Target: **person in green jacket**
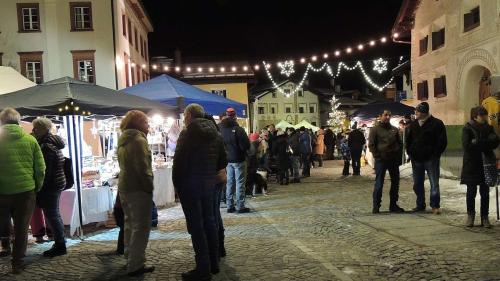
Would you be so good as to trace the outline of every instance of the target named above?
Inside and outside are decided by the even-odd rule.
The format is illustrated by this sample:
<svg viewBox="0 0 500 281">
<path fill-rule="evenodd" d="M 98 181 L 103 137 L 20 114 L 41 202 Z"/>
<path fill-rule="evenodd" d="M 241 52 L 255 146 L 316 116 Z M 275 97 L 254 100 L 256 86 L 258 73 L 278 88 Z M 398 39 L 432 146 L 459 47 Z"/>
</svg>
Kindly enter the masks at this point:
<svg viewBox="0 0 500 281">
<path fill-rule="evenodd" d="M 7 228 L 12 217 L 14 225 L 14 231 L 15 237 L 12 254 L 12 273 L 19 274 L 24 268 L 23 259 L 25 255 L 27 246 L 28 228 L 35 205 L 36 193 L 42 188 L 44 180 L 45 166 L 43 155 L 39 145 L 34 137 L 24 132 L 19 125 L 21 117 L 17 111 L 11 108 L 6 108 L 0 114 L 0 221 L 0 235 L 4 235 L 9 232 Z"/>
<path fill-rule="evenodd" d="M 124 254 L 127 261 L 127 272 L 129 276 L 137 276 L 154 271 L 155 267 L 151 266 L 146 266 L 145 250 L 148 243 L 151 225 L 154 183 L 153 185 L 152 156 L 148 145 L 147 136 L 149 129 L 148 117 L 140 111 L 133 110 L 128 112 L 122 121 L 120 127 L 122 133 L 119 139 L 117 152 L 120 169 L 118 191 L 125 218 L 124 227 L 124 243 L 125 249 Z"/>
</svg>

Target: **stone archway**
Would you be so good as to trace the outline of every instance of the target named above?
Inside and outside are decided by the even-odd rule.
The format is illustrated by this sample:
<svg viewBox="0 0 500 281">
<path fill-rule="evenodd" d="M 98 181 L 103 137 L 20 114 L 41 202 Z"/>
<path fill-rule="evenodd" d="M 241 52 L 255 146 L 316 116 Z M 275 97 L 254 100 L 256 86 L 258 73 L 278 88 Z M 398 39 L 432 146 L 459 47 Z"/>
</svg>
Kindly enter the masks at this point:
<svg viewBox="0 0 500 281">
<path fill-rule="evenodd" d="M 463 121 L 468 121 L 468 113 L 471 108 L 480 104 L 487 94 L 489 89 L 487 81 L 492 73 L 497 73 L 498 69 L 493 57 L 489 52 L 483 49 L 474 49 L 469 52 L 463 57 L 458 66 L 459 72 L 457 78 L 457 90 L 459 111 L 463 112 Z"/>
</svg>

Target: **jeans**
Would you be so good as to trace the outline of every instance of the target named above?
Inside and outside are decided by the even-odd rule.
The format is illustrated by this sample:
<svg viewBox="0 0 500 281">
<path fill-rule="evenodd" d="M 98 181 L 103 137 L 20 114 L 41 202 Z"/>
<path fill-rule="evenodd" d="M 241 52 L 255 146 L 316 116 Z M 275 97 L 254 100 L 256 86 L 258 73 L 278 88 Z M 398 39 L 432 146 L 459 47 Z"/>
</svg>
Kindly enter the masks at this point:
<svg viewBox="0 0 500 281">
<path fill-rule="evenodd" d="M 343 170 L 342 175 L 347 176 L 349 175 L 350 163 L 350 159 L 346 158 L 344 158 L 344 166 Z"/>
<path fill-rule="evenodd" d="M 228 163 L 226 170 L 227 175 L 226 196 L 226 200 L 227 208 L 234 208 L 234 202 L 235 190 L 236 192 L 236 202 L 237 200 L 236 209 L 239 210 L 245 208 L 245 204 L 246 172 L 247 172 L 246 161 L 236 163 Z"/>
<path fill-rule="evenodd" d="M 300 157 L 298 156 L 292 155 L 290 158 L 291 160 L 293 172 L 293 176 L 295 180 L 300 179 L 300 174 L 299 170 L 300 166 Z"/>
<path fill-rule="evenodd" d="M 479 191 L 481 198 L 481 203 L 480 210 L 481 218 L 487 218 L 489 213 L 489 193 L 490 189 L 489 188 L 486 184 L 483 183 L 479 185 Z M 470 215 L 475 215 L 475 198 L 477 194 L 477 185 L 467 185 L 467 194 L 466 198 L 467 208 L 467 213 Z"/>
<path fill-rule="evenodd" d="M 219 259 L 224 247 L 224 240 L 225 236 L 224 233 L 225 229 L 224 228 L 223 221 L 220 210 L 220 205 L 222 196 L 222 192 L 224 188 L 224 183 L 219 183 L 215 185 L 214 192 L 214 213 L 215 217 L 216 229 L 218 233 L 219 255 Z"/>
<path fill-rule="evenodd" d="M 416 207 L 420 209 L 425 209 L 426 206 L 425 201 L 425 191 L 424 187 L 425 177 L 425 171 L 429 179 L 431 188 L 430 191 L 430 204 L 431 208 L 440 208 L 440 190 L 439 186 L 440 168 L 440 158 L 436 158 L 430 160 L 426 162 L 422 162 L 412 161 L 412 165 L 414 185 L 413 189 L 416 195 Z"/>
<path fill-rule="evenodd" d="M 61 243 L 61 244 L 65 243 L 64 230 L 64 225 L 61 217 L 59 205 L 60 198 L 61 192 L 53 192 L 55 193 L 45 194 L 41 195 L 37 200 L 41 206 L 43 210 L 45 217 L 47 228 L 52 230 L 52 234 L 54 238 L 55 243 Z"/>
<path fill-rule="evenodd" d="M 361 150 L 351 150 L 352 161 L 353 175 L 360 175 L 360 173 L 361 163 L 360 163 L 362 152 L 361 154 Z"/>
<path fill-rule="evenodd" d="M 35 207 L 36 195 L 34 191 L 29 191 L 21 193 L 8 195 L 0 195 L 0 233 L 8 233 L 5 229 L 9 224 L 10 219 L 13 218 L 15 240 L 13 244 L 12 259 L 13 264 L 21 264 L 26 252 L 28 233 L 28 229 L 32 214 Z"/>
<path fill-rule="evenodd" d="M 146 261 L 145 252 L 149 239 L 150 229 L 151 231 L 152 197 L 152 193 L 147 193 L 142 191 L 130 192 L 119 192 L 120 198 L 125 218 L 124 219 L 124 235 L 125 257 L 127 260 L 127 272 L 133 272 L 143 267 Z"/>
<path fill-rule="evenodd" d="M 388 170 L 391 178 L 390 199 L 390 207 L 396 206 L 399 198 L 399 186 L 400 176 L 399 167 L 396 162 L 385 162 L 376 158 L 375 163 L 375 170 L 376 176 L 374 189 L 373 196 L 373 208 L 380 208 L 382 199 L 383 187 L 386 173 Z"/>
<path fill-rule="evenodd" d="M 310 167 L 311 163 L 310 162 L 311 154 L 309 153 L 301 153 L 301 160 L 303 169 L 302 171 L 302 175 L 305 176 L 310 176 Z"/>
<path fill-rule="evenodd" d="M 200 274 L 205 275 L 210 274 L 210 268 L 218 265 L 219 255 L 218 229 L 216 227 L 216 218 L 214 212 L 214 202 L 215 186 L 202 186 L 198 186 L 198 192 L 180 191 L 179 194 L 182 208 L 186 219 L 187 229 L 191 236 L 193 248 L 195 253 L 196 269 Z"/>
</svg>

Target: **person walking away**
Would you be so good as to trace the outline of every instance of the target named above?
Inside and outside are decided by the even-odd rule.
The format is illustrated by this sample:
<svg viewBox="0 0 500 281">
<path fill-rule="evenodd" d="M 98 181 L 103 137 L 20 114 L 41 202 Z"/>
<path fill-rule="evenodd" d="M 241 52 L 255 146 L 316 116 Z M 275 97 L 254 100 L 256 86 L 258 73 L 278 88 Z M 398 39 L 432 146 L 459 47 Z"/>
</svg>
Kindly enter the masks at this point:
<svg viewBox="0 0 500 281">
<path fill-rule="evenodd" d="M 348 143 L 347 139 L 342 135 L 339 135 L 340 141 L 340 148 L 342 157 L 344 161 L 344 166 L 342 174 L 344 176 L 349 176 L 350 162 L 352 157 L 351 156 L 351 152 Z"/>
<path fill-rule="evenodd" d="M 246 159 L 247 151 L 250 147 L 249 139 L 244 129 L 238 125 L 236 118 L 236 111 L 232 108 L 228 108 L 226 112 L 227 118 L 221 122 L 221 132 L 227 152 L 228 165 L 226 169 L 227 173 L 226 202 L 228 214 L 236 211 L 238 213 L 247 213 L 251 210 L 245 206 L 245 191 L 247 167 Z M 234 201 L 235 190 L 236 192 L 236 209 Z"/>
<path fill-rule="evenodd" d="M 348 143 L 350 150 L 352 158 L 353 175 L 355 176 L 359 176 L 360 175 L 361 163 L 361 159 L 363 148 L 366 143 L 366 140 L 364 134 L 357 128 L 357 124 L 356 124 L 352 126 L 352 130 L 349 135 L 348 139 Z"/>
<path fill-rule="evenodd" d="M 291 156 L 290 154 L 291 163 L 293 171 L 293 182 L 296 183 L 300 183 L 300 156 L 301 158 L 300 149 L 299 132 L 297 131 L 293 128 L 289 128 L 287 131 L 288 136 L 288 143 L 291 150 Z"/>
<path fill-rule="evenodd" d="M 440 190 L 439 186 L 440 168 L 440 158 L 447 146 L 447 138 L 446 129 L 442 121 L 430 115 L 428 103 L 422 102 L 416 107 L 415 111 L 417 120 L 410 124 L 406 136 L 406 148 L 412 164 L 414 185 L 414 191 L 416 195 L 416 206 L 413 211 L 418 212 L 425 211 L 426 206 L 425 201 L 425 193 L 424 184 L 426 171 L 430 182 L 430 204 L 433 213 L 437 215 L 441 213 L 440 204 Z"/>
<path fill-rule="evenodd" d="M 121 122 L 120 127 L 122 134 L 119 139 L 117 152 L 120 171 L 119 177 L 118 190 L 124 214 L 124 242 L 125 250 L 124 254 L 127 261 L 127 272 L 129 276 L 137 276 L 154 271 L 156 267 L 144 265 L 146 261 L 145 252 L 148 243 L 151 226 L 152 215 L 153 189 L 154 190 L 151 152 L 148 145 L 147 136 L 149 129 L 148 119 L 146 115 L 140 111 L 132 110 L 127 113 Z"/>
<path fill-rule="evenodd" d="M 259 138 L 259 134 L 255 133 L 249 134 L 250 147 L 247 153 L 248 172 L 247 181 L 247 194 L 249 189 L 252 196 L 256 196 L 257 191 L 256 178 L 257 174 L 257 170 L 259 166 L 258 156 L 259 152 L 259 146 L 260 142 Z"/>
<path fill-rule="evenodd" d="M 226 153 L 221 135 L 219 134 L 215 125 L 211 120 L 204 118 L 205 114 L 203 107 L 194 103 L 185 107 L 184 116 L 185 129 L 180 134 L 175 152 L 172 176 L 174 186 L 179 197 L 186 220 L 187 229 L 191 237 L 193 247 L 195 254 L 196 268 L 182 274 L 182 280 L 211 280 L 211 275 L 219 272 L 219 262 L 220 254 L 219 249 L 218 232 L 214 210 L 214 189 L 216 185 L 218 173 L 227 166 Z"/>
<path fill-rule="evenodd" d="M 325 134 L 323 129 L 319 129 L 317 133 L 315 149 L 316 159 L 317 159 L 319 163 L 318 165 L 319 167 L 323 167 L 323 155 L 325 151 L 325 141 L 324 143 Z"/>
<path fill-rule="evenodd" d="M 61 217 L 59 205 L 61 192 L 66 188 L 66 178 L 64 170 L 64 165 L 65 159 L 61 151 L 65 146 L 63 139 L 60 137 L 51 133 L 52 123 L 48 118 L 38 118 L 32 121 L 33 127 L 33 135 L 37 140 L 41 148 L 44 158 L 46 168 L 44 182 L 42 188 L 37 194 L 36 204 L 42 209 L 46 219 L 46 223 L 52 231 L 54 239 L 54 243 L 51 249 L 44 252 L 42 256 L 49 257 L 53 257 L 67 254 L 66 246 L 66 242 L 64 234 L 64 225 Z"/>
<path fill-rule="evenodd" d="M 489 194 L 490 188 L 485 182 L 485 176 L 483 165 L 483 154 L 494 155 L 494 150 L 499 146 L 499 139 L 492 126 L 487 123 L 488 117 L 488 113 L 484 107 L 480 106 L 471 109 L 471 119 L 464 127 L 462 133 L 462 144 L 464 152 L 463 161 L 463 165 L 461 177 L 461 184 L 467 185 L 467 194 L 466 198 L 467 212 L 467 219 L 466 226 L 473 227 L 475 218 L 475 199 L 478 187 L 481 198 L 480 208 L 481 226 L 489 228 L 491 227 L 488 216 L 489 214 Z"/>
<path fill-rule="evenodd" d="M 335 136 L 333 132 L 330 128 L 327 128 L 325 131 L 324 142 L 326 149 L 325 160 L 333 160 L 334 158 L 334 152 L 335 140 Z"/>
<path fill-rule="evenodd" d="M 301 157 L 302 167 L 303 168 L 302 172 L 302 176 L 305 177 L 310 177 L 310 161 L 312 150 L 312 142 L 311 137 L 309 133 L 305 128 L 306 127 L 301 127 L 299 130 L 300 133 L 299 138 L 299 145 L 300 143 L 299 149 Z"/>
<path fill-rule="evenodd" d="M 311 168 L 315 168 L 315 164 L 316 156 L 315 151 L 314 151 L 316 146 L 317 138 L 316 134 L 311 130 L 313 129 L 306 129 L 306 131 L 310 136 L 311 142 L 311 146 L 312 150 L 310 156 L 309 155 L 310 162 L 310 166 Z"/>
<path fill-rule="evenodd" d="M 400 138 L 398 129 L 390 124 L 391 114 L 390 110 L 383 110 L 379 116 L 380 121 L 370 130 L 369 139 L 369 148 L 375 159 L 375 170 L 376 176 L 373 195 L 373 208 L 372 213 L 378 214 L 381 206 L 383 187 L 386 173 L 388 170 L 391 178 L 390 199 L 390 204 L 389 211 L 399 213 L 404 212 L 404 209 L 398 206 L 397 202 L 399 198 L 399 183 L 400 179 L 399 166 L 401 162 L 402 142 Z"/>
<path fill-rule="evenodd" d="M 278 178 L 280 185 L 289 185 L 289 151 L 288 146 L 289 148 L 287 136 L 284 131 L 278 131 L 278 132 L 273 148 L 273 154 L 278 161 L 278 167 L 279 171 L 278 174 Z"/>
<path fill-rule="evenodd" d="M 14 237 L 11 266 L 13 274 L 20 274 L 23 270 L 25 266 L 23 260 L 25 256 L 27 246 L 28 228 L 35 206 L 36 198 L 36 194 L 42 187 L 44 182 L 45 164 L 42 152 L 36 139 L 23 131 L 19 124 L 21 117 L 17 111 L 11 108 L 6 108 L 0 114 L 0 225 L 0 234 L 8 233 L 8 228 L 11 218 L 13 219 Z"/>
</svg>

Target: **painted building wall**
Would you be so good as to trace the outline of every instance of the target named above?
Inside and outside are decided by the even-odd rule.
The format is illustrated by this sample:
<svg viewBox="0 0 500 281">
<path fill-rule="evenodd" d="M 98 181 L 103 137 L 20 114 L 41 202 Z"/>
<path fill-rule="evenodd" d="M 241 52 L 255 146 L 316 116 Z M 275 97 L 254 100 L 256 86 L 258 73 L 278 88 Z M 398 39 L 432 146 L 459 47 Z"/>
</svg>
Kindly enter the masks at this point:
<svg viewBox="0 0 500 281">
<path fill-rule="evenodd" d="M 415 25 L 412 34 L 411 62 L 412 68 L 414 98 L 410 102 L 413 106 L 420 102 L 417 98 L 417 83 L 428 80 L 429 103 L 433 114 L 444 121 L 448 125 L 457 125 L 462 124 L 468 119 L 470 108 L 479 104 L 479 84 L 485 68 L 489 70 L 492 75 L 498 74 L 500 65 L 500 0 L 423 0 L 416 13 Z M 478 5 L 480 9 L 480 26 L 464 33 L 464 14 L 469 12 Z M 446 81 L 447 97 L 434 98 L 434 83 L 433 79 L 442 75 L 446 75 Z M 445 28 L 445 42 L 444 47 L 432 51 L 432 32 L 438 30 L 443 27 Z M 427 35 L 429 36 L 428 53 L 420 55 L 419 41 Z"/>
<path fill-rule="evenodd" d="M 319 100 L 317 95 L 307 90 L 303 90 L 303 96 L 301 96 L 297 93 L 288 97 L 276 91 L 274 95 L 272 91 L 265 92 L 256 101 L 251 104 L 254 128 L 254 130 L 262 128 L 270 124 L 277 124 L 279 121 L 284 120 L 294 125 L 303 120 L 305 120 L 316 126 L 320 126 L 320 115 Z M 294 83 L 290 82 L 279 87 L 285 90 L 287 89 L 292 90 L 297 86 Z M 304 113 L 299 113 L 299 108 L 304 107 Z M 259 113 L 259 108 L 263 108 L 264 112 L 263 114 Z M 311 114 L 310 107 L 314 107 L 314 111 Z M 290 108 L 290 112 L 286 113 L 286 108 Z M 274 107 L 274 114 L 272 110 Z"/>
<path fill-rule="evenodd" d="M 224 83 L 220 84 L 198 84 L 192 85 L 209 92 L 222 90 L 226 90 L 226 98 L 248 105 L 249 100 L 248 97 L 248 88 L 247 83 Z"/>
<path fill-rule="evenodd" d="M 74 1 L 66 0 L 43 0 L 39 1 L 21 0 L 2 0 L 0 12 L 0 53 L 3 53 L 2 65 L 11 66 L 20 72 L 20 58 L 17 52 L 27 52 L 42 51 L 43 69 L 43 78 L 44 82 L 65 76 L 74 77 L 72 50 L 95 50 L 94 57 L 95 84 L 106 87 L 116 89 L 115 61 L 115 50 L 113 46 L 113 27 L 115 25 L 116 38 L 122 35 L 121 22 L 121 14 L 116 12 L 123 9 L 134 18 L 134 14 L 131 7 L 126 4 L 126 0 L 115 0 L 115 21 L 113 25 L 111 1 L 95 0 L 86 1 L 92 3 L 92 14 L 93 30 L 76 32 L 71 31 L 71 20 L 69 3 Z M 33 3 L 38 1 L 40 10 L 40 32 L 18 33 L 17 3 Z M 129 48 L 128 41 L 117 40 L 117 56 Z M 125 73 L 118 73 L 118 88 L 124 88 Z M 147 30 L 137 23 L 137 19 L 135 16 L 136 25 L 142 31 L 143 37 L 147 39 Z M 137 54 L 134 49 L 131 53 L 133 58 L 137 58 Z M 139 65 L 145 63 L 145 60 L 136 59 Z M 122 68 L 119 72 L 126 71 Z"/>
</svg>

